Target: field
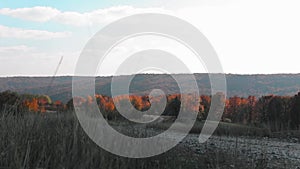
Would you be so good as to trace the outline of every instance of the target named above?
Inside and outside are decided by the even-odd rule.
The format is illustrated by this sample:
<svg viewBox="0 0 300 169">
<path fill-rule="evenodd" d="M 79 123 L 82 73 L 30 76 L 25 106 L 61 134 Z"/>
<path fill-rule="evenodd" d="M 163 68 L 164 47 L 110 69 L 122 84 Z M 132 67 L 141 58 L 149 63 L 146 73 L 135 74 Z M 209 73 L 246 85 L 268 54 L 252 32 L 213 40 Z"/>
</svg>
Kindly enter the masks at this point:
<svg viewBox="0 0 300 169">
<path fill-rule="evenodd" d="M 223 136 L 248 136 L 259 137 L 270 136 L 271 134 L 271 132 L 267 129 L 238 124 L 233 123 L 219 122 L 218 126 L 215 132 L 214 131 L 214 135 Z M 147 126 L 150 128 L 155 128 L 165 130 L 169 128 L 172 123 L 172 122 L 168 121 L 170 122 L 159 123 L 155 124 L 156 123 L 150 124 Z M 191 133 L 195 134 L 199 134 L 201 131 L 203 127 L 204 123 L 204 121 L 196 121 L 196 122 L 190 132 Z M 180 130 L 180 126 L 176 127 Z"/>
<path fill-rule="evenodd" d="M 299 144 L 290 142 L 291 140 L 282 141 L 274 138 L 247 136 L 238 136 L 239 132 L 249 131 L 249 128 L 242 126 L 230 124 L 221 124 L 216 133 L 206 144 L 198 144 L 196 134 L 191 134 L 173 149 L 161 155 L 154 157 L 142 159 L 131 159 L 117 156 L 103 150 L 90 140 L 84 132 L 78 122 L 72 111 L 59 114 L 39 114 L 27 113 L 23 116 L 13 116 L 6 113 L 0 117 L 0 169 L 13 168 L 20 168 L 24 169 L 29 168 L 53 168 L 57 169 L 64 168 L 75 168 L 82 169 L 86 168 L 115 169 L 148 169 L 152 168 L 173 169 L 178 168 L 182 169 L 205 168 L 295 168 L 299 163 Z M 123 124 L 119 122 L 114 122 L 113 124 L 116 128 L 120 127 L 130 133 L 133 130 L 145 129 L 145 126 Z M 146 126 L 147 131 L 157 133 L 161 132 L 161 129 Z M 192 131 L 196 133 L 201 127 L 201 122 L 197 123 Z M 167 137 L 176 137 L 176 133 Z M 231 133 L 230 130 L 238 132 Z M 227 132 L 223 133 L 226 128 Z"/>
</svg>

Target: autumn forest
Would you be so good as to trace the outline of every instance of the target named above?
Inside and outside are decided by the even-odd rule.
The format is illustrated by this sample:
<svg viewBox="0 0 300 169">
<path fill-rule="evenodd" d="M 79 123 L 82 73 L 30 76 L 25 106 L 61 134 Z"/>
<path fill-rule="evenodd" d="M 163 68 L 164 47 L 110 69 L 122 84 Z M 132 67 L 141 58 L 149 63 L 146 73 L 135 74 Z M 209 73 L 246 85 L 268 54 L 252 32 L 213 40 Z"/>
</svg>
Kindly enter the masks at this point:
<svg viewBox="0 0 300 169">
<path fill-rule="evenodd" d="M 300 125 L 300 93 L 293 96 L 283 96 L 269 95 L 260 97 L 250 96 L 245 98 L 236 96 L 225 99 L 225 106 L 222 118 L 222 121 L 230 123 L 236 123 L 271 129 L 271 131 L 294 130 L 299 129 Z M 65 104 L 58 100 L 52 101 L 50 97 L 46 95 L 39 95 L 19 94 L 9 91 L 0 92 L 0 109 L 12 109 L 15 111 L 9 111 L 17 115 L 22 115 L 22 112 L 26 112 L 29 111 L 37 113 L 64 113 L 64 111 L 73 111 L 73 104 L 91 104 L 95 100 L 105 118 L 109 120 L 123 118 L 117 111 L 115 104 L 121 104 L 127 99 L 129 98 L 134 108 L 141 112 L 149 109 L 151 105 L 149 100 L 149 96 L 131 95 L 129 97 L 125 95 L 117 96 L 115 99 L 116 103 L 114 103 L 112 97 L 101 95 L 83 97 L 79 97 L 70 100 Z M 181 94 L 173 94 L 167 96 L 167 104 L 166 104 L 162 115 L 167 116 L 177 116 L 181 105 Z M 198 112 L 197 116 L 199 120 L 205 120 L 209 111 L 211 102 L 211 96 L 205 95 L 201 95 L 199 99 L 200 107 L 189 107 L 189 109 Z M 154 102 L 160 102 L 163 97 L 162 95 L 151 100 Z M 159 112 L 150 112 L 150 114 L 156 115 Z M 139 114 L 134 114 L 131 116 L 139 116 Z"/>
</svg>

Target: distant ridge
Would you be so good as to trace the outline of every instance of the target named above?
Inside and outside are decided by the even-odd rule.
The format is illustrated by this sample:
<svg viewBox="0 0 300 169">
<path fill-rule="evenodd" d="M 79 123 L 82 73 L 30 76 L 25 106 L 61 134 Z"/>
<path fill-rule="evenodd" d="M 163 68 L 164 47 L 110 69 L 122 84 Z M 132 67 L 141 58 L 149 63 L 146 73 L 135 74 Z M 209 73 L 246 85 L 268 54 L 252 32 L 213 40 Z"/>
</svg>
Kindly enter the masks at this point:
<svg viewBox="0 0 300 169">
<path fill-rule="evenodd" d="M 295 95 L 300 89 L 300 74 L 256 74 L 252 75 L 232 74 L 226 74 L 227 86 L 227 94 L 229 97 L 235 95 L 245 97 L 252 95 L 257 96 L 273 94 L 278 95 Z M 60 100 L 66 103 L 72 96 L 72 76 L 40 77 L 27 77 L 24 76 L 20 77 L 0 77 L 0 91 L 10 90 L 22 93 L 39 94 L 47 94 L 54 100 Z M 146 94 L 152 90 L 150 89 L 161 88 L 166 94 L 178 93 L 179 89 L 174 79 L 170 75 L 164 74 L 137 74 L 133 80 L 130 87 L 130 93 L 141 93 Z M 195 76 L 201 94 L 210 94 L 210 86 L 208 74 L 202 74 L 176 74 L 175 76 L 183 80 L 188 76 Z M 112 76 L 96 77 L 96 92 L 100 94 L 110 95 L 110 85 Z M 122 86 L 122 82 L 126 77 L 126 75 L 116 77 L 121 88 Z M 49 84 L 54 77 L 51 87 L 49 89 Z M 188 80 L 183 85 L 189 85 Z"/>
</svg>

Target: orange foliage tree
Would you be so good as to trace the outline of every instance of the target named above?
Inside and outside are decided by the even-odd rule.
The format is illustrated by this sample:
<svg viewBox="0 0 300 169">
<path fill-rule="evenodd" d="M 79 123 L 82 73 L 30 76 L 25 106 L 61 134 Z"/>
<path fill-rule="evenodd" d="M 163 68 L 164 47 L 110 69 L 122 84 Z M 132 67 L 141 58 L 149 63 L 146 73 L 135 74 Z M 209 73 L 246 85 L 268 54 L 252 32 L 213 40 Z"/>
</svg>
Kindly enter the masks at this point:
<svg viewBox="0 0 300 169">
<path fill-rule="evenodd" d="M 39 111 L 39 107 L 38 100 L 37 98 L 33 98 L 30 100 L 25 100 L 24 105 L 25 103 L 25 106 L 30 110 L 28 111 L 38 112 Z"/>
</svg>

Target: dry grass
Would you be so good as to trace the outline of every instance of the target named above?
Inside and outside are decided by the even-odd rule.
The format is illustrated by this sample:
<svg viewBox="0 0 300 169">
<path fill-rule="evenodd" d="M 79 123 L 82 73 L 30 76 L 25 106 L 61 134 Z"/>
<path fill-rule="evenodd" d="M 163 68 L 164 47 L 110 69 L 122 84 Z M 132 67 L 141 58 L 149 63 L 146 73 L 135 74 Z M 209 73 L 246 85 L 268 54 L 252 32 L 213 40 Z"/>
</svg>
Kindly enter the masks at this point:
<svg viewBox="0 0 300 169">
<path fill-rule="evenodd" d="M 12 115 L 0 116 L 0 169 L 9 168 L 14 169 L 18 168 L 27 169 L 31 168 L 76 169 L 84 169 L 86 168 L 91 169 L 95 168 L 108 169 L 145 169 L 160 168 L 165 169 L 182 168 L 198 168 L 202 166 L 202 164 L 197 162 L 196 157 L 193 160 L 189 159 L 187 161 L 186 157 L 192 156 L 190 152 L 186 151 L 181 148 L 177 148 L 159 156 L 145 159 L 132 159 L 119 157 L 103 150 L 91 141 L 82 129 L 73 113 L 41 115 L 37 114 L 26 113 L 26 115 L 17 117 Z"/>
<path fill-rule="evenodd" d="M 103 150 L 90 140 L 80 126 L 75 115 L 71 112 L 67 112 L 60 114 L 50 114 L 44 115 L 29 113 L 23 116 L 14 116 L 12 115 L 0 116 L 0 169 L 14 169 L 18 168 L 25 169 L 37 168 L 42 169 L 86 169 L 94 169 L 98 168 L 103 169 L 184 169 L 211 168 L 255 168 L 266 166 L 266 161 L 262 155 L 261 162 L 254 161 L 248 165 L 244 165 L 244 159 L 237 159 L 238 155 L 234 149 L 230 152 L 223 152 L 209 146 L 205 147 L 205 153 L 196 152 L 187 146 L 180 144 L 173 149 L 161 155 L 155 157 L 143 159 L 131 159 L 117 156 Z"/>
</svg>

